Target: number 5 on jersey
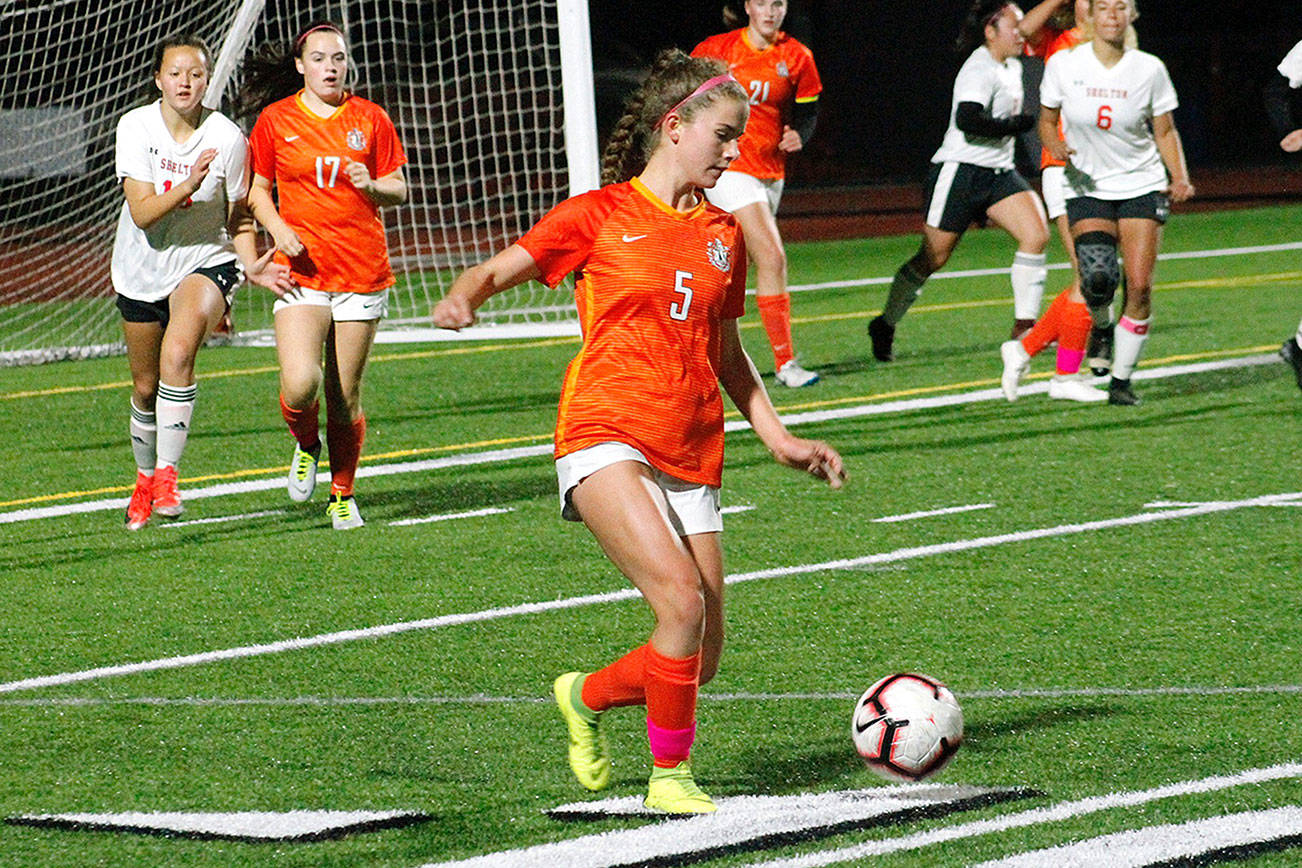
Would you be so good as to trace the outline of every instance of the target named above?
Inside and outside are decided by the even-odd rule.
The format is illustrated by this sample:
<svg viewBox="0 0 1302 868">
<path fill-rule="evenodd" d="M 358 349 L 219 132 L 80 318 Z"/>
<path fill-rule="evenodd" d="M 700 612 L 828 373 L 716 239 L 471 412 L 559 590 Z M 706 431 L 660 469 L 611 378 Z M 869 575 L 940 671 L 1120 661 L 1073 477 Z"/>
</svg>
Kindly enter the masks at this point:
<svg viewBox="0 0 1302 868">
<path fill-rule="evenodd" d="M 693 278 L 693 273 L 681 270 L 677 270 L 675 276 L 675 292 L 683 295 L 682 299 L 672 302 L 669 309 L 669 315 L 673 320 L 683 321 L 687 320 L 693 296 L 693 291 L 685 282 Z"/>
</svg>

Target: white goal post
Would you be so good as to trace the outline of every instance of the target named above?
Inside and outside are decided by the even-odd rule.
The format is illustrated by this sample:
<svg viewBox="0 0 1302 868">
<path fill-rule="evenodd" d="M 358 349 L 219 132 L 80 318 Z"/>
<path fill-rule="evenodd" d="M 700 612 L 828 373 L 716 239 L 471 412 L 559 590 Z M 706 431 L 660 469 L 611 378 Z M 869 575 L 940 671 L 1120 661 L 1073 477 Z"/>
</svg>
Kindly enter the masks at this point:
<svg viewBox="0 0 1302 868">
<path fill-rule="evenodd" d="M 163 36 L 195 30 L 217 53 L 207 102 L 220 108 L 232 104 L 247 51 L 266 42 L 286 43 L 312 19 L 335 19 L 349 34 L 359 93 L 383 106 L 394 120 L 408 156 L 409 201 L 384 213 L 396 283 L 383 333 L 394 339 L 427 337 L 428 313 L 457 271 L 512 243 L 556 202 L 597 185 L 599 171 L 587 0 L 332 0 L 304 3 L 287 0 L 181 0 L 161 5 L 141 0 L 39 0 L 0 6 L 0 366 L 121 352 L 121 329 L 108 273 L 115 222 L 123 200 L 113 172 L 114 129 L 121 114 L 158 96 L 149 72 L 154 48 Z M 570 295 L 533 284 L 493 298 L 481 313 L 482 331 L 494 336 L 529 331 L 576 331 Z M 237 340 L 253 341 L 269 334 L 271 295 L 254 286 L 239 290 L 233 310 Z"/>
</svg>

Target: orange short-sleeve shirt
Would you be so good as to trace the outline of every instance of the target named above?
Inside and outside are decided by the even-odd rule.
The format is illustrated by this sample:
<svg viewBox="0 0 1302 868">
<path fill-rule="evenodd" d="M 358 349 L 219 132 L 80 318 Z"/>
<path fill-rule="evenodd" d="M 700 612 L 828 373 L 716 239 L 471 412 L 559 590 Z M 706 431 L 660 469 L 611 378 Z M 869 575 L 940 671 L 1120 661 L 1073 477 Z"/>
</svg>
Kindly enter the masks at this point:
<svg viewBox="0 0 1302 868">
<path fill-rule="evenodd" d="M 744 312 L 746 255 L 739 228 L 731 215 L 703 201 L 689 212 L 680 212 L 662 202 L 636 178 L 568 199 L 549 212 L 518 242 L 534 259 L 546 283 L 553 287 L 573 271 L 578 273 L 575 290 L 584 346 L 568 366 L 561 394 L 555 438 L 556 457 L 607 441 L 621 442 L 640 450 L 654 467 L 681 479 L 699 484 L 720 485 L 723 455 L 723 404 L 718 381 L 721 320 L 739 318 Z"/>
<path fill-rule="evenodd" d="M 376 292 L 396 282 L 388 259 L 385 232 L 377 204 L 350 184 L 345 169 L 349 160 L 365 163 L 373 179 L 387 175 L 407 162 L 390 116 L 378 105 L 351 94 L 329 118 L 322 118 L 302 104 L 301 93 L 270 104 L 260 115 L 250 137 L 252 173 L 276 183 L 279 215 L 293 228 L 306 248 L 304 253 L 290 260 L 277 253 L 277 260 L 290 264 L 293 278 L 303 286 L 329 292 Z"/>
<path fill-rule="evenodd" d="M 749 94 L 750 115 L 745 132 L 739 141 L 740 157 L 728 168 L 765 179 L 784 178 L 786 154 L 778 149 L 784 125 L 789 121 L 792 103 L 816 101 L 822 89 L 821 80 L 809 48 L 781 31 L 774 43 L 761 50 L 752 46 L 745 28 L 709 37 L 693 49 L 693 56 L 718 58 L 727 63 L 730 71 Z"/>
</svg>

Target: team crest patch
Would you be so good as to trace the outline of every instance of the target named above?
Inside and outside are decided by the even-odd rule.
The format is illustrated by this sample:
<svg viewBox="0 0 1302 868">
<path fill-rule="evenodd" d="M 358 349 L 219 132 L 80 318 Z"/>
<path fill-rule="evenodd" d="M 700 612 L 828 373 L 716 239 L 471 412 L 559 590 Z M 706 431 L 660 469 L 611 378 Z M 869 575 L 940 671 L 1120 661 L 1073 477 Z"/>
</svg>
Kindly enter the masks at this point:
<svg viewBox="0 0 1302 868">
<path fill-rule="evenodd" d="M 789 69 L 785 62 L 786 61 L 779 61 L 776 67 L 777 74 L 781 77 L 789 77 Z"/>
<path fill-rule="evenodd" d="M 346 137 L 346 141 L 349 148 L 356 151 L 365 150 L 367 142 L 365 133 L 361 130 L 356 128 L 349 131 Z"/>
<path fill-rule="evenodd" d="M 731 262 L 730 264 L 731 253 L 730 248 L 726 245 L 718 238 L 712 238 L 707 247 L 707 256 L 710 263 L 721 271 L 726 273 L 731 270 Z"/>
</svg>

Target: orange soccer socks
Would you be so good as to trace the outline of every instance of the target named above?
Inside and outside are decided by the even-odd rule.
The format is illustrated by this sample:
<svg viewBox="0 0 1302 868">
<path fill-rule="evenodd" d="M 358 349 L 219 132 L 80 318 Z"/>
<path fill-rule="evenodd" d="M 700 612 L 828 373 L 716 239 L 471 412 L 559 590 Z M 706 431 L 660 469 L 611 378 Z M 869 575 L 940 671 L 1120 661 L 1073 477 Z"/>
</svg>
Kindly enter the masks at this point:
<svg viewBox="0 0 1302 868">
<path fill-rule="evenodd" d="M 320 442 L 318 413 L 319 415 L 319 401 L 314 401 L 309 407 L 302 409 L 296 409 L 287 405 L 282 394 L 280 398 L 280 405 L 282 416 L 300 447 L 305 451 L 310 451 L 316 448 Z"/>
<path fill-rule="evenodd" d="M 668 658 L 648 643 L 584 678 L 581 694 L 582 704 L 592 711 L 599 713 L 611 707 L 643 704 L 647 705 L 647 731 L 655 766 L 670 769 L 688 758 L 695 733 L 695 711 L 699 681 L 700 653 L 684 658 Z"/>
<path fill-rule="evenodd" d="M 331 494 L 346 497 L 352 495 L 356 471 L 366 433 L 366 419 L 364 414 L 349 422 L 341 424 L 328 419 L 326 437 L 329 455 L 329 463 L 332 481 Z"/>
<path fill-rule="evenodd" d="M 791 306 L 790 295 L 784 292 L 780 295 L 756 295 L 756 301 L 762 323 L 771 344 L 774 357 L 775 370 L 781 369 L 786 363 L 794 358 L 794 353 L 791 326 Z"/>
<path fill-rule="evenodd" d="M 1087 306 L 1082 302 L 1075 302 L 1070 299 L 1070 289 L 1065 289 L 1054 298 L 1049 307 L 1027 334 L 1021 338 L 1022 346 L 1029 356 L 1035 356 L 1054 341 L 1058 341 L 1057 372 L 1061 374 L 1077 373 L 1080 367 L 1091 322 Z"/>
</svg>

